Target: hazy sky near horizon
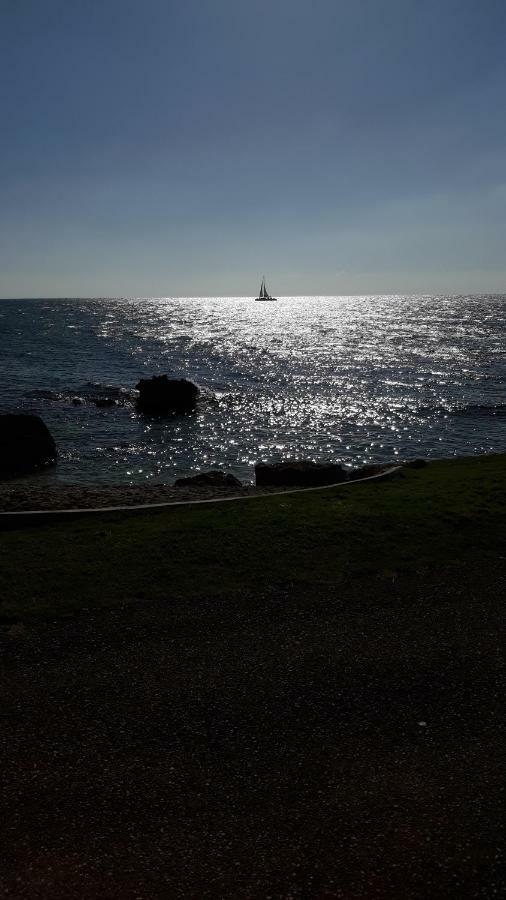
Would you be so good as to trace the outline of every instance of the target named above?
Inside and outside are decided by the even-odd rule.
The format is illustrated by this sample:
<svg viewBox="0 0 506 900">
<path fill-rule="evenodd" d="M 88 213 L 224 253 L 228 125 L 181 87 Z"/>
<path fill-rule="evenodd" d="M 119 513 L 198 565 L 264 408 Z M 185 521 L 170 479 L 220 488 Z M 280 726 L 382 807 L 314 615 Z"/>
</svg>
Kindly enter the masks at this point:
<svg viewBox="0 0 506 900">
<path fill-rule="evenodd" d="M 506 291 L 506 53 L 506 2 L 500 0 L 146 0 L 0 0 L 0 296 L 231 295 L 254 294 L 264 271 L 273 293 L 285 294 Z"/>
</svg>

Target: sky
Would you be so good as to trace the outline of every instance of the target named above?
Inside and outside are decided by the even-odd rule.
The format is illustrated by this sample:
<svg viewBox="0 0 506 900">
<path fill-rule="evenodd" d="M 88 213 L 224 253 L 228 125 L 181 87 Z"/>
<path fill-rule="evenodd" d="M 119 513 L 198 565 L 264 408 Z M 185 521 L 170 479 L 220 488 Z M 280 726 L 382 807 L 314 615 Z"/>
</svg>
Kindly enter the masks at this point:
<svg viewBox="0 0 506 900">
<path fill-rule="evenodd" d="M 271 292 L 280 295 L 328 294 L 506 292 L 506 2 L 500 0 L 129 0 L 0 0 L 0 297 L 57 296 L 210 296 L 255 295 L 264 272 Z"/>
</svg>

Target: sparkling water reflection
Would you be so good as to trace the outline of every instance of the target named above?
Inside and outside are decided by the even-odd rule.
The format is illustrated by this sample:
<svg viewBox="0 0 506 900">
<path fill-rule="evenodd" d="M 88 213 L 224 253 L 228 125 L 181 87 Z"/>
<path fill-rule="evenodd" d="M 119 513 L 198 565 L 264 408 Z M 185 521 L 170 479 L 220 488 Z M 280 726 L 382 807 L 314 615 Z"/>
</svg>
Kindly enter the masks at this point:
<svg viewBox="0 0 506 900">
<path fill-rule="evenodd" d="M 41 414 L 55 435 L 62 453 L 59 467 L 39 478 L 83 482 L 170 480 L 181 474 L 209 467 L 226 468 L 251 481 L 255 461 L 290 458 L 332 459 L 354 464 L 415 456 L 442 456 L 505 450 L 506 297 L 372 297 L 282 298 L 275 304 L 256 304 L 249 298 L 137 299 L 42 301 L 3 301 L 0 306 L 2 409 L 24 408 Z M 194 379 L 213 394 L 192 416 L 151 419 L 139 415 L 132 404 L 99 410 L 92 404 L 72 405 L 69 396 L 82 394 L 89 382 L 132 389 L 139 377 L 163 372 Z M 40 389 L 65 393 L 67 399 L 56 401 L 32 394 Z"/>
</svg>

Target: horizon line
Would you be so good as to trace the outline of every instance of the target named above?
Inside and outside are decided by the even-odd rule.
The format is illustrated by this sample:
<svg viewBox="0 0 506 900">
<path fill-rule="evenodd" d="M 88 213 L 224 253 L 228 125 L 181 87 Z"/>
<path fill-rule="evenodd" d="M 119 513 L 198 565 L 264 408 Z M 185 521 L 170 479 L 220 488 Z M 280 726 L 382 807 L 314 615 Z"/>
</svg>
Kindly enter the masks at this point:
<svg viewBox="0 0 506 900">
<path fill-rule="evenodd" d="M 254 294 L 198 295 L 194 294 L 180 295 L 164 295 L 160 294 L 146 295 L 139 294 L 131 295 L 120 294 L 114 295 L 62 295 L 4 296 L 0 297 L 0 302 L 34 300 L 58 301 L 71 300 L 194 300 L 232 299 L 245 300 L 254 298 Z M 431 291 L 397 292 L 393 291 L 356 293 L 348 292 L 340 294 L 299 294 L 287 295 L 279 294 L 278 299 L 301 299 L 305 298 L 322 299 L 353 297 L 444 297 L 505 296 L 506 288 L 504 291 L 497 290 L 478 291 L 474 290 L 470 292 L 460 291 Z"/>
</svg>

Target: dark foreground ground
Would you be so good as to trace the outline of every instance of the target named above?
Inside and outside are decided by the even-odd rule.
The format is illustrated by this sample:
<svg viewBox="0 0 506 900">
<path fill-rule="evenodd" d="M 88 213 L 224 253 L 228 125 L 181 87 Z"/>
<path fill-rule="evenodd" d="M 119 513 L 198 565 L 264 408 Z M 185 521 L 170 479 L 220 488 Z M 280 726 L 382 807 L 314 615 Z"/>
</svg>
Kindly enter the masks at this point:
<svg viewBox="0 0 506 900">
<path fill-rule="evenodd" d="M 496 459 L 487 470 L 488 488 L 480 491 L 472 469 L 460 468 L 462 491 L 455 508 L 437 492 L 441 471 L 407 473 L 406 479 L 376 489 L 369 501 L 364 487 L 338 510 L 329 498 L 319 516 L 308 498 L 292 501 L 313 542 L 317 521 L 350 516 L 359 501 L 377 524 L 388 521 L 391 551 L 359 545 L 360 564 L 352 559 L 357 536 L 347 546 L 347 572 L 330 580 L 333 547 L 343 569 L 342 547 L 334 530 L 331 544 L 320 534 L 325 566 L 314 551 L 313 569 L 267 586 L 259 571 L 240 567 L 240 591 L 226 580 L 204 596 L 167 581 L 166 598 L 84 610 L 67 619 L 18 617 L 5 622 L 1 638 L 3 664 L 1 753 L 2 805 L 0 896 L 23 898 L 491 898 L 504 895 L 501 825 L 503 779 L 502 607 L 506 593 L 502 462 Z M 3 536 L 3 585 L 9 584 L 9 562 L 33 553 L 33 594 L 49 599 L 35 579 L 43 577 L 40 545 L 50 553 L 59 533 L 46 528 Z M 250 502 L 251 529 L 261 516 L 268 531 L 276 510 L 274 498 Z M 413 505 L 407 519 L 399 514 L 409 493 L 427 499 L 426 523 L 417 530 Z M 17 601 L 33 613 L 25 574 Z M 76 581 L 75 611 L 92 594 Z M 435 550 L 430 540 L 446 540 L 452 559 Z M 108 595 L 108 581 L 96 582 L 97 603 Z M 266 558 L 289 552 L 267 541 Z M 182 528 L 203 527 L 191 514 Z M 157 525 L 159 537 L 168 526 L 164 513 Z M 130 523 L 142 537 L 142 519 Z M 89 538 L 79 525 L 81 549 Z"/>
</svg>

